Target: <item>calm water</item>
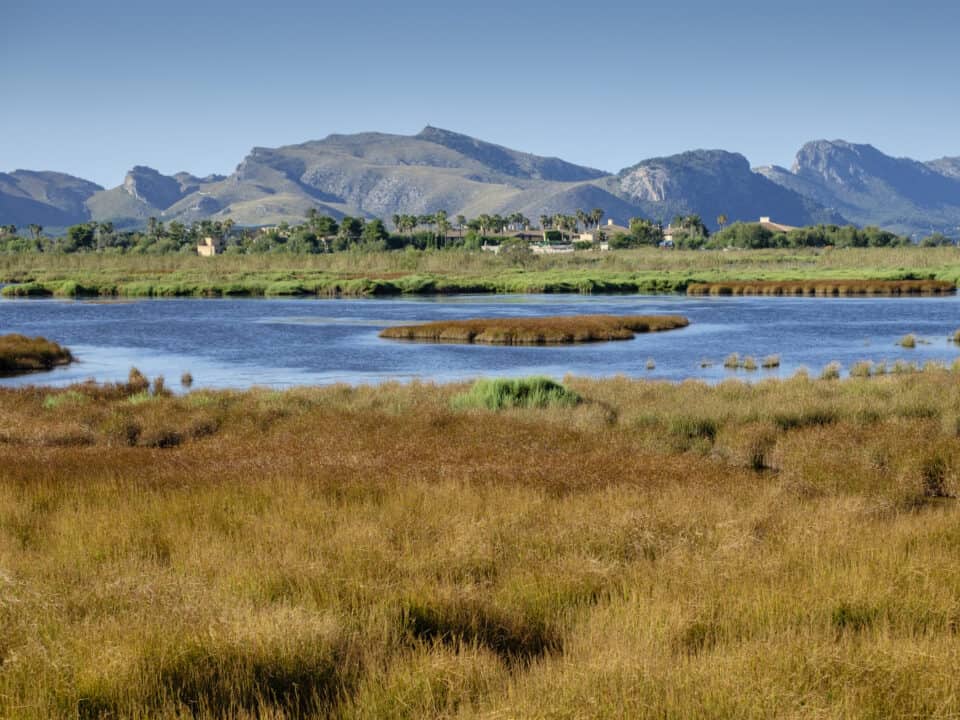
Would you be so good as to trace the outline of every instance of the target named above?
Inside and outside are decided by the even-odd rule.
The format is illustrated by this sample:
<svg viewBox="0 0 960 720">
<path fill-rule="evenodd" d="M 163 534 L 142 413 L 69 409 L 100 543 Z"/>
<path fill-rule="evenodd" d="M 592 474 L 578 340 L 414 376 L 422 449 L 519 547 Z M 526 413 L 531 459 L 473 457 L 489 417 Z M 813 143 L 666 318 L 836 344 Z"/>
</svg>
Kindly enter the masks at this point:
<svg viewBox="0 0 960 720">
<path fill-rule="evenodd" d="M 714 381 L 733 376 L 750 379 L 790 375 L 802 366 L 817 372 L 831 360 L 847 366 L 859 360 L 954 360 L 960 350 L 945 339 L 960 326 L 960 300 L 957 296 L 902 299 L 764 298 L 690 298 L 682 296 L 583 296 L 529 295 L 357 300 L 279 299 L 183 299 L 119 302 L 0 299 L 0 333 L 15 332 L 45 336 L 71 347 L 80 362 L 53 372 L 0 380 L 5 386 L 32 383 L 65 384 L 89 378 L 105 381 L 122 380 L 133 365 L 151 376 L 163 374 L 174 387 L 183 371 L 191 371 L 197 387 L 287 386 L 300 384 L 361 383 L 418 378 L 443 381 L 473 377 L 532 374 L 605 376 L 617 374 L 675 380 L 698 378 Z M 677 313 L 692 320 L 687 329 L 639 336 L 631 341 L 560 347 L 510 347 L 412 344 L 378 339 L 377 331 L 389 325 L 414 321 L 487 316 L 528 316 L 578 313 L 644 314 Z M 721 360 L 731 352 L 757 356 L 781 354 L 782 366 L 776 371 L 734 372 L 723 369 Z M 910 351 L 895 345 L 898 338 L 911 332 L 927 342 Z M 713 367 L 701 367 L 702 359 L 714 361 Z M 645 369 L 651 357 L 657 368 Z"/>
</svg>

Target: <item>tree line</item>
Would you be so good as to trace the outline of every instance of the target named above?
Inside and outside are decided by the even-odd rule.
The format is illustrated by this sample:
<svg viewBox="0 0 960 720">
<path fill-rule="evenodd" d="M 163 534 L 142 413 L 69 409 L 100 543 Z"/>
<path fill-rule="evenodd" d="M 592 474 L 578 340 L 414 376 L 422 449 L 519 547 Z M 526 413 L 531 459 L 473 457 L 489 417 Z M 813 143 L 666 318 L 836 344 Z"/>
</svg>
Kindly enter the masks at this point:
<svg viewBox="0 0 960 720">
<path fill-rule="evenodd" d="M 571 242 L 581 250 L 605 241 L 611 249 L 668 245 L 681 249 L 861 247 L 892 247 L 913 244 L 909 238 L 874 227 L 863 228 L 823 224 L 779 232 L 755 223 L 736 222 L 728 225 L 726 215 L 717 216 L 718 231 L 712 234 L 699 214 L 675 215 L 667 227 L 648 218 L 631 217 L 626 230 L 610 230 L 600 224 L 605 214 L 601 208 L 569 214 L 540 214 L 538 229 L 523 213 L 483 214 L 471 219 L 461 214 L 452 217 L 442 210 L 429 214 L 393 214 L 391 231 L 381 219 L 346 216 L 338 220 L 311 208 L 302 224 L 281 223 L 271 228 L 237 227 L 232 219 L 197 221 L 189 224 L 150 217 L 142 229 L 120 230 L 113 223 L 92 221 L 70 226 L 62 236 L 45 235 L 42 225 L 0 225 L 0 253 L 59 252 L 143 253 L 148 254 L 195 253 L 197 244 L 207 237 L 214 238 L 228 254 L 248 254 L 279 252 L 314 254 L 355 250 L 373 251 L 411 248 L 420 250 L 453 248 L 476 249 L 489 244 L 524 245 L 528 240 L 510 237 L 520 231 L 542 232 L 545 242 Z M 955 241 L 937 232 L 919 242 L 921 246 L 954 245 Z M 593 229 L 593 241 L 576 242 L 581 230 Z"/>
</svg>

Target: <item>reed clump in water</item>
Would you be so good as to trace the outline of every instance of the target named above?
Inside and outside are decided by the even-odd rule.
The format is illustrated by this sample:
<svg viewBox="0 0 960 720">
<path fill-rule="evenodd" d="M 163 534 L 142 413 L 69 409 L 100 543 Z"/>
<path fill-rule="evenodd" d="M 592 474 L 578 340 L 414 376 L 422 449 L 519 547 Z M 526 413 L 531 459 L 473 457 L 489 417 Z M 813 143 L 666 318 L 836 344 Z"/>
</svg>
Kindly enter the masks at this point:
<svg viewBox="0 0 960 720">
<path fill-rule="evenodd" d="M 567 344 L 633 339 L 637 333 L 659 332 L 686 327 L 690 322 L 683 316 L 638 316 L 578 315 L 573 316 L 470 319 L 431 322 L 417 325 L 390 327 L 381 331 L 380 337 L 391 339 L 433 342 L 448 342 L 516 345 Z"/>
<path fill-rule="evenodd" d="M 535 404 L 499 412 L 454 407 L 471 385 L 396 384 L 153 395 L 142 373 L 116 384 L 0 390 L 0 717 L 40 718 L 557 717 L 754 717 L 948 717 L 960 714 L 960 675 L 956 674 L 959 573 L 945 557 L 957 543 L 960 524 L 960 394 L 956 373 L 934 366 L 907 375 L 821 382 L 799 375 L 786 380 L 664 383 L 638 380 L 565 378 L 560 385 L 582 402 Z"/>
<path fill-rule="evenodd" d="M 687 288 L 687 295 L 736 295 L 805 296 L 894 295 L 948 294 L 956 291 L 956 284 L 950 281 L 929 279 L 921 280 L 890 280 L 813 279 L 805 280 L 727 281 L 721 282 L 691 283 Z"/>
<path fill-rule="evenodd" d="M 20 334 L 8 334 L 0 336 L 0 375 L 8 375 L 39 371 L 49 370 L 55 367 L 68 364 L 74 360 L 70 351 L 54 342 L 42 337 L 30 337 Z"/>
<path fill-rule="evenodd" d="M 908 334 L 899 339 L 897 344 L 904 348 L 910 349 L 914 349 L 916 347 L 917 341 L 915 334 Z"/>
</svg>

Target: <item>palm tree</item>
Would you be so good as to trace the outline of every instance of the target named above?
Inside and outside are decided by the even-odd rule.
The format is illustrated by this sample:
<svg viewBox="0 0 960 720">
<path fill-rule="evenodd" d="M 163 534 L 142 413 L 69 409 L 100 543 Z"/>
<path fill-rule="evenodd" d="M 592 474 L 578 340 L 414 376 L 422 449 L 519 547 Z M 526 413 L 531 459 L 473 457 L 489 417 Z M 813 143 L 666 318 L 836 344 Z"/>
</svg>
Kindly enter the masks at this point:
<svg viewBox="0 0 960 720">
<path fill-rule="evenodd" d="M 464 214 L 458 214 L 455 219 L 456 224 L 458 229 L 458 235 L 460 239 L 462 239 L 464 226 L 466 225 L 467 219 Z"/>
<path fill-rule="evenodd" d="M 577 209 L 575 216 L 579 225 L 583 225 L 585 228 L 590 218 L 587 213 L 581 209 Z"/>
<path fill-rule="evenodd" d="M 30 224 L 28 227 L 34 240 L 38 240 L 40 237 L 43 230 L 43 226 L 38 224 Z"/>
<path fill-rule="evenodd" d="M 438 210 L 433 216 L 433 220 L 435 225 L 440 246 L 442 247 L 445 243 L 446 235 L 450 226 L 447 217 L 448 217 L 446 211 L 442 210 Z"/>
<path fill-rule="evenodd" d="M 550 217 L 544 213 L 539 216 L 540 226 L 541 230 L 547 230 L 550 224 Z"/>
<path fill-rule="evenodd" d="M 718 225 L 722 231 L 724 227 L 728 222 L 728 218 L 726 214 L 721 213 L 716 219 Z"/>
<path fill-rule="evenodd" d="M 594 208 L 590 213 L 590 220 L 596 227 L 598 230 L 600 227 L 600 223 L 605 214 L 603 209 L 599 208 Z"/>
</svg>

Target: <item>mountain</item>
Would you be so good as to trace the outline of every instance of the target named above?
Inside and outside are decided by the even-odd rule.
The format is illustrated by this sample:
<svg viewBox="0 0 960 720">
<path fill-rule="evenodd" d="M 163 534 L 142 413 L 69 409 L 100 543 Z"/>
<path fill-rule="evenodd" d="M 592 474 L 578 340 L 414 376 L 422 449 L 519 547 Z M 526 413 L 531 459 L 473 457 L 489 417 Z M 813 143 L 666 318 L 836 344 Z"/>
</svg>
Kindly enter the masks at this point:
<svg viewBox="0 0 960 720">
<path fill-rule="evenodd" d="M 937 231 L 955 235 L 960 227 L 960 159 L 950 158 L 924 163 L 906 158 L 889 157 L 869 144 L 855 144 L 840 140 L 820 140 L 805 144 L 798 153 L 790 171 L 778 166 L 758 168 L 757 172 L 773 182 L 812 201 L 834 209 L 848 219 L 860 225 L 875 225 L 904 234 L 919 236 Z"/>
<path fill-rule="evenodd" d="M 621 171 L 611 182 L 620 195 L 640 208 L 646 216 L 668 222 L 673 215 L 699 214 L 709 226 L 716 227 L 716 218 L 723 213 L 730 220 L 756 220 L 762 215 L 773 217 L 779 222 L 790 225 L 804 225 L 825 222 L 845 222 L 839 214 L 825 209 L 815 201 L 779 185 L 752 171 L 746 158 L 742 155 L 721 150 L 697 150 L 668 157 L 649 159 Z"/>
<path fill-rule="evenodd" d="M 719 151 L 690 153 L 640 164 L 616 176 L 554 158 L 531 155 L 446 130 L 428 127 L 414 136 L 374 133 L 333 135 L 318 141 L 276 148 L 254 148 L 232 175 L 220 182 L 212 183 L 164 211 L 164 215 L 189 220 L 208 215 L 233 218 L 237 224 L 267 224 L 302 218 L 311 207 L 336 216 L 347 214 L 388 218 L 397 213 L 427 214 L 443 209 L 452 216 L 520 212 L 535 220 L 542 214 L 568 213 L 600 207 L 608 217 L 625 224 L 630 217 L 641 215 L 669 220 L 675 212 L 700 212 L 711 225 L 721 211 L 733 219 L 753 220 L 765 213 L 796 224 L 841 218 L 751 172 L 745 157 Z M 655 196 L 639 192 L 641 174 L 655 163 L 660 177 L 671 181 L 659 184 L 664 191 Z"/>
<path fill-rule="evenodd" d="M 22 225 L 35 224 L 60 227 L 83 221 L 89 214 L 84 202 L 103 188 L 97 184 L 63 173 L 40 171 L 16 170 L 10 173 L 0 173 L 0 223 Z"/>
<path fill-rule="evenodd" d="M 323 139 L 274 148 L 254 147 L 231 174 L 199 177 L 183 172 L 168 176 L 143 165 L 133 166 L 120 185 L 109 189 L 62 173 L 18 171 L 0 175 L 0 222 L 22 225 L 33 222 L 56 228 L 88 220 L 112 221 L 120 227 L 142 226 L 149 217 L 188 223 L 203 219 L 231 219 L 238 225 L 265 225 L 300 221 L 311 208 L 338 218 L 346 214 L 389 219 L 395 214 L 427 214 L 443 209 L 451 216 L 521 212 L 536 222 L 539 216 L 602 208 L 606 216 L 624 225 L 634 215 L 667 222 L 676 214 L 699 214 L 711 228 L 721 213 L 731 222 L 768 216 L 791 226 L 822 222 L 869 224 L 917 236 L 937 231 L 960 236 L 960 157 L 947 157 L 925 163 L 886 155 L 871 146 L 823 140 L 803 145 L 791 170 L 775 166 L 752 169 L 744 156 L 722 150 L 699 150 L 645 160 L 613 174 L 561 160 L 522 152 L 430 125 L 413 136 L 371 132 L 331 135 Z"/>
<path fill-rule="evenodd" d="M 960 179 L 960 157 L 946 157 L 932 161 L 926 163 L 926 165 L 936 172 L 947 177 Z"/>
<path fill-rule="evenodd" d="M 122 184 L 118 187 L 102 191 L 89 198 L 86 204 L 90 218 L 98 220 L 110 220 L 120 227 L 141 225 L 151 216 L 166 219 L 171 208 L 189 196 L 197 195 L 200 199 L 206 187 L 225 180 L 224 176 L 214 175 L 203 178 L 196 177 L 189 173 L 181 172 L 171 176 L 164 175 L 152 168 L 144 166 L 135 166 L 126 175 Z M 208 207 L 210 215 L 220 209 L 217 205 Z M 173 212 L 171 219 L 177 219 L 181 212 Z M 201 210 L 197 215 L 204 215 Z"/>
</svg>

